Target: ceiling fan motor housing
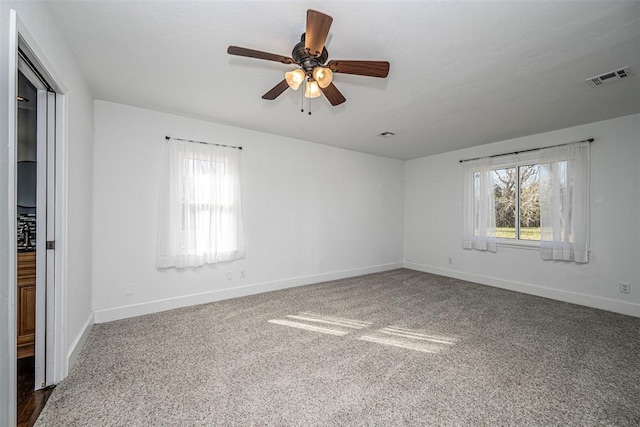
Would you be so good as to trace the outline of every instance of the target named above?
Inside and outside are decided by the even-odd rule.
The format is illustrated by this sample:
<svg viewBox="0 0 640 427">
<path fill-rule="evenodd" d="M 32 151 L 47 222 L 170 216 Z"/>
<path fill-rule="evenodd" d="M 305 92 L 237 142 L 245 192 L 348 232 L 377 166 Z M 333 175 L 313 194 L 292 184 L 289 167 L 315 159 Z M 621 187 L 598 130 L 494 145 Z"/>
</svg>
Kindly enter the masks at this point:
<svg viewBox="0 0 640 427">
<path fill-rule="evenodd" d="M 297 64 L 309 75 L 312 73 L 314 68 L 325 63 L 328 58 L 328 52 L 325 46 L 319 56 L 312 56 L 305 47 L 305 32 L 301 36 L 301 41 L 294 46 L 292 53 L 292 57 Z"/>
</svg>

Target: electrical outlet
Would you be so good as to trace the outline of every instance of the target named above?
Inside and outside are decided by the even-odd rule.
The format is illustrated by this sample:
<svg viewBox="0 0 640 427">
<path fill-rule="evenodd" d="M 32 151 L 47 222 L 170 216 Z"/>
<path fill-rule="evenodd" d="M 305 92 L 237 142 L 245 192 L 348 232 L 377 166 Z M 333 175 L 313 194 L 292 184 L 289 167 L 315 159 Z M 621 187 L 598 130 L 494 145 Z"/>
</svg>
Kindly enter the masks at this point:
<svg viewBox="0 0 640 427">
<path fill-rule="evenodd" d="M 243 279 L 246 277 L 245 270 L 241 270 L 240 273 L 240 278 Z"/>
<path fill-rule="evenodd" d="M 619 284 L 620 292 L 623 293 L 630 293 L 631 291 L 629 282 L 620 282 Z"/>
<path fill-rule="evenodd" d="M 125 294 L 126 296 L 130 296 L 134 294 L 134 283 L 126 283 L 125 286 Z"/>
<path fill-rule="evenodd" d="M 232 272 L 228 271 L 230 272 L 227 272 L 227 280 L 230 281 L 234 278 L 233 277 Z"/>
</svg>

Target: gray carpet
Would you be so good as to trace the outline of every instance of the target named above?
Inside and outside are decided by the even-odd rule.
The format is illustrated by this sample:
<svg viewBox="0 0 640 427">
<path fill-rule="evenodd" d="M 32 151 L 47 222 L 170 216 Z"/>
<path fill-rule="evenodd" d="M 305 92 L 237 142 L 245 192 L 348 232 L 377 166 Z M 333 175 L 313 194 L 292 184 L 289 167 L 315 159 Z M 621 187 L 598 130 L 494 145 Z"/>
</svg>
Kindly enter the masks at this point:
<svg viewBox="0 0 640 427">
<path fill-rule="evenodd" d="M 36 426 L 339 425 L 640 425 L 640 319 L 409 270 L 403 269 L 202 305 L 95 326 L 71 374 L 54 390 Z"/>
</svg>

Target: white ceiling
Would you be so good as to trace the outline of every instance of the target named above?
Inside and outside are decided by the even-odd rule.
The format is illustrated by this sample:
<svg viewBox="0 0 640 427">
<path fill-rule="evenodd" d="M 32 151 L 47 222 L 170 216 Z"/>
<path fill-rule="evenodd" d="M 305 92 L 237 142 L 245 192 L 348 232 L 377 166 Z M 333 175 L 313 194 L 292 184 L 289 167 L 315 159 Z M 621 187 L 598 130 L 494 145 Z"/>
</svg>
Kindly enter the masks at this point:
<svg viewBox="0 0 640 427">
<path fill-rule="evenodd" d="M 507 1 L 503 2 L 297 1 L 170 1 L 129 2 L 103 1 L 49 1 L 49 7 L 72 48 L 96 98 L 104 100 L 189 116 L 393 158 L 409 159 L 640 112 L 640 1 Z M 330 59 L 358 59 L 387 60 L 392 64 L 387 80 L 338 74 L 333 79 L 348 101 L 334 108 L 322 97 L 312 101 L 312 117 L 300 112 L 301 93 L 288 90 L 275 101 L 262 100 L 260 96 L 283 79 L 283 73 L 293 68 L 279 63 L 227 55 L 227 46 L 235 45 L 289 56 L 305 27 L 305 13 L 309 7 L 334 17 L 327 44 Z M 637 75 L 628 80 L 594 89 L 583 80 L 629 64 Z M 388 138 L 375 136 L 385 130 L 398 134 Z"/>
</svg>

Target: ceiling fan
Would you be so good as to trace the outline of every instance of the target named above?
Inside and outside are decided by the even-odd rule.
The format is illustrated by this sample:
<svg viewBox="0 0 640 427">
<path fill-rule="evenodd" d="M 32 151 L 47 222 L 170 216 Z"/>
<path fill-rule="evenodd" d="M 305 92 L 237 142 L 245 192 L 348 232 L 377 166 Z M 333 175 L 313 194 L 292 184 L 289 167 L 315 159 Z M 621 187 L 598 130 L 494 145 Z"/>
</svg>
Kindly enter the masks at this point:
<svg viewBox="0 0 640 427">
<path fill-rule="evenodd" d="M 228 54 L 279 62 L 286 64 L 294 64 L 300 67 L 286 73 L 283 80 L 262 96 L 263 99 L 274 100 L 288 88 L 296 90 L 305 82 L 305 98 L 317 98 L 323 93 L 334 107 L 347 100 L 332 82 L 333 73 L 339 73 L 382 78 L 387 78 L 390 64 L 386 61 L 346 60 L 331 60 L 327 62 L 328 54 L 325 44 L 333 19 L 332 17 L 317 11 L 309 9 L 307 13 L 306 32 L 302 34 L 300 42 L 294 46 L 291 57 L 284 56 L 230 45 L 227 50 Z"/>
</svg>

